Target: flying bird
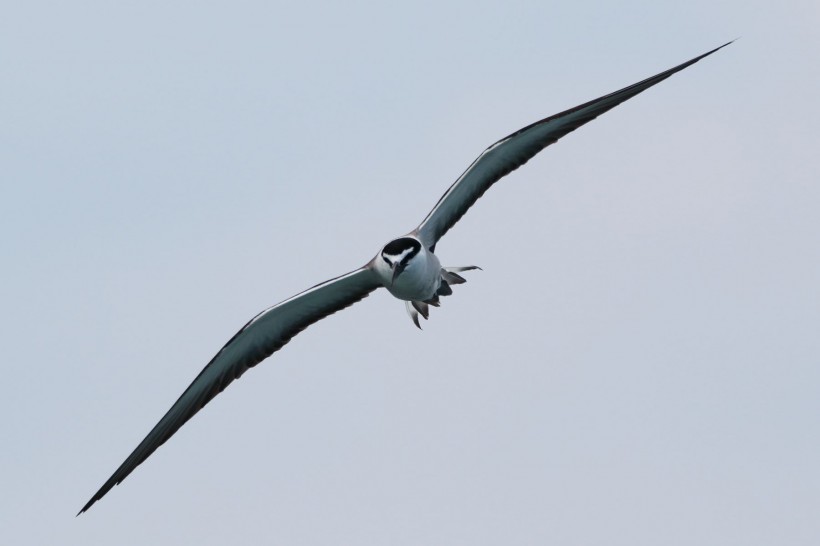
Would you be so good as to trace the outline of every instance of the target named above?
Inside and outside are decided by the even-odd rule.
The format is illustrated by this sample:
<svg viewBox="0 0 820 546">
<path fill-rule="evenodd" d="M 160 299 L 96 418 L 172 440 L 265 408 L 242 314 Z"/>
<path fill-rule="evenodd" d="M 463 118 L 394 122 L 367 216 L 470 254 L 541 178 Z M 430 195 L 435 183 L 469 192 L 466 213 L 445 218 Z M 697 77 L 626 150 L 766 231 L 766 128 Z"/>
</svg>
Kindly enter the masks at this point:
<svg viewBox="0 0 820 546">
<path fill-rule="evenodd" d="M 466 282 L 461 273 L 478 267 L 442 267 L 435 250 L 438 242 L 491 186 L 532 158 L 547 146 L 618 105 L 732 43 L 732 41 L 681 64 L 630 86 L 533 123 L 496 142 L 483 151 L 449 188 L 418 226 L 407 234 L 388 242 L 374 258 L 360 268 L 317 285 L 262 311 L 243 326 L 211 360 L 145 438 L 76 515 L 83 513 L 121 482 L 213 398 L 246 371 L 272 355 L 308 326 L 363 299 L 378 288 L 384 287 L 395 297 L 403 301 L 415 325 L 420 327 L 419 316 L 428 319 L 430 307 L 440 306 L 440 298 L 451 295 L 453 286 Z"/>
</svg>

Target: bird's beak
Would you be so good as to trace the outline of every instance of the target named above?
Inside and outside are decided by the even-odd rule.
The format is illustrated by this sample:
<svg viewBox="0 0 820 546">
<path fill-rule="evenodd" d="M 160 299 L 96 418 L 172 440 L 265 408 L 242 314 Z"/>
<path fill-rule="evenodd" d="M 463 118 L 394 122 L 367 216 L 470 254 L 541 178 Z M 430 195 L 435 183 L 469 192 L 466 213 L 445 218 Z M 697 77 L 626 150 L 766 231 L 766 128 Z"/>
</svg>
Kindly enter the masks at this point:
<svg viewBox="0 0 820 546">
<path fill-rule="evenodd" d="M 394 263 L 393 265 L 392 263 L 392 268 L 393 272 L 391 280 L 391 286 L 394 284 L 395 280 L 399 274 L 403 271 L 404 267 L 404 266 L 399 263 Z"/>
</svg>

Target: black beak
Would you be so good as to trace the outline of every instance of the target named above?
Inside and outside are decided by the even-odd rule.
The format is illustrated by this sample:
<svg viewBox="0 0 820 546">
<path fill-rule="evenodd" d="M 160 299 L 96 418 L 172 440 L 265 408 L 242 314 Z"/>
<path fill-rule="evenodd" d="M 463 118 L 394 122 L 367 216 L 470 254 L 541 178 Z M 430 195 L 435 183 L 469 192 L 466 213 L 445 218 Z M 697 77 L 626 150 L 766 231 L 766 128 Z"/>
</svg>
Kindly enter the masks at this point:
<svg viewBox="0 0 820 546">
<path fill-rule="evenodd" d="M 393 272 L 391 280 L 391 286 L 393 285 L 396 279 L 401 272 L 405 269 L 406 265 L 407 264 L 398 263 L 394 263 L 393 265 L 392 263 L 392 268 Z"/>
</svg>

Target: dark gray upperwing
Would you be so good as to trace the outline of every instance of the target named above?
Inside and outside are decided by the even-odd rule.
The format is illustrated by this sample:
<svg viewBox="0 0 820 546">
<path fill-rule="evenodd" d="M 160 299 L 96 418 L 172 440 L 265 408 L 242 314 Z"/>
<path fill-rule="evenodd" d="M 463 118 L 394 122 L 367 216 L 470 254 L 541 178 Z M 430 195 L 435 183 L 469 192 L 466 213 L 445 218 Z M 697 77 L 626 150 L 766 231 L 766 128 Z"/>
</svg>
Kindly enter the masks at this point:
<svg viewBox="0 0 820 546">
<path fill-rule="evenodd" d="M 434 248 L 438 241 L 495 182 L 524 164 L 542 150 L 562 137 L 611 109 L 731 43 L 729 42 L 704 54 L 640 82 L 534 123 L 493 144 L 482 153 L 452 185 L 414 232 L 428 248 Z"/>
<path fill-rule="evenodd" d="M 233 381 L 278 350 L 296 335 L 310 325 L 361 300 L 381 285 L 371 269 L 365 267 L 317 285 L 260 313 L 245 325 L 216 355 L 205 367 L 149 434 L 88 502 L 77 515 L 87 510 L 113 487 L 121 482 L 186 422 Z"/>
</svg>

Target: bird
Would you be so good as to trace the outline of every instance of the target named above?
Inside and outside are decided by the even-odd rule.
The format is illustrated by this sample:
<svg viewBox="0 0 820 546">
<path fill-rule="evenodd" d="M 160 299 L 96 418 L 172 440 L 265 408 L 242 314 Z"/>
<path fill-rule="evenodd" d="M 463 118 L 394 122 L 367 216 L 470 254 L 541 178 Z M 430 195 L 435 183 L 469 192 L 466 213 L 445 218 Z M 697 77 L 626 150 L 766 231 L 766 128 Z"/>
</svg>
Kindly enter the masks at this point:
<svg viewBox="0 0 820 546">
<path fill-rule="evenodd" d="M 476 266 L 442 267 L 435 250 L 438 242 L 491 186 L 524 164 L 549 145 L 620 104 L 732 43 L 733 40 L 674 67 L 619 90 L 532 123 L 497 141 L 484 150 L 453 183 L 417 227 L 407 234 L 390 241 L 364 266 L 319 284 L 262 311 L 245 324 L 217 353 L 142 441 L 76 515 L 82 514 L 128 476 L 202 408 L 236 379 L 280 349 L 304 329 L 322 319 L 360 301 L 379 288 L 385 288 L 394 297 L 405 302 L 406 309 L 414 324 L 420 328 L 419 316 L 428 320 L 430 308 L 440 306 L 440 298 L 452 295 L 452 287 L 466 282 L 461 273 L 481 268 Z"/>
</svg>

